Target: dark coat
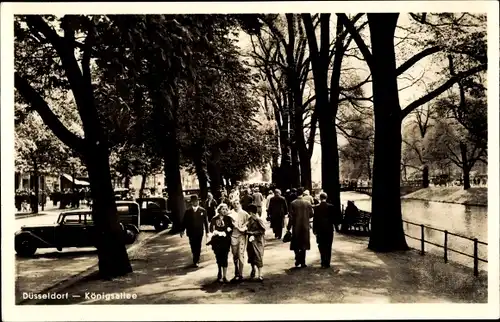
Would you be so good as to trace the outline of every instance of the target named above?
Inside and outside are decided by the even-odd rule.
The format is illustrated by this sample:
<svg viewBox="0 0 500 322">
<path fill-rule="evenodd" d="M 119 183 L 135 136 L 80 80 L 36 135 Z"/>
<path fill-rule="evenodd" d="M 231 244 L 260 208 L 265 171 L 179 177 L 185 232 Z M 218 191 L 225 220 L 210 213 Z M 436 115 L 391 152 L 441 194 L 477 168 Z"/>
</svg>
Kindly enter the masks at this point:
<svg viewBox="0 0 500 322">
<path fill-rule="evenodd" d="M 209 232 L 208 225 L 208 220 L 207 211 L 203 207 L 199 206 L 196 212 L 194 211 L 193 206 L 187 209 L 184 215 L 182 226 L 182 230 L 186 229 L 186 234 L 188 237 L 201 236 L 203 235 L 203 232 L 208 233 Z"/>
<path fill-rule="evenodd" d="M 310 220 L 313 216 L 313 208 L 310 202 L 306 201 L 301 198 L 298 198 L 292 202 L 290 206 L 289 221 L 287 229 L 292 231 L 292 239 L 290 245 L 291 250 L 310 250 Z"/>
<path fill-rule="evenodd" d="M 325 202 L 321 202 L 320 204 L 314 207 L 313 230 L 314 233 L 318 235 L 333 235 L 334 229 L 334 225 L 336 221 L 335 207 L 331 204 Z"/>
<path fill-rule="evenodd" d="M 271 227 L 282 228 L 284 225 L 284 218 L 288 212 L 288 208 L 287 203 L 285 198 L 281 196 L 273 196 L 270 200 L 268 209 L 267 210 L 271 223 Z"/>
<path fill-rule="evenodd" d="M 216 215 L 216 209 L 218 205 L 216 200 L 214 199 L 212 199 L 209 205 L 208 199 L 207 201 L 206 199 L 203 204 L 203 209 L 204 207 L 207 211 L 207 214 L 209 222 L 210 222 L 212 218 Z"/>
</svg>

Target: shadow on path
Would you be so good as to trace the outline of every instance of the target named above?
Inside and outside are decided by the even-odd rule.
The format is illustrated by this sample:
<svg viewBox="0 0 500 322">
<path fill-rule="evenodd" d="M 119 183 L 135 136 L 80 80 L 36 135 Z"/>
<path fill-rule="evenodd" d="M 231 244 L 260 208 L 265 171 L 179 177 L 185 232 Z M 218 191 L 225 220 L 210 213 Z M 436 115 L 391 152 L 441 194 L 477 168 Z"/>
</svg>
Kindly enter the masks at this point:
<svg viewBox="0 0 500 322">
<path fill-rule="evenodd" d="M 486 281 L 484 277 L 474 278 L 470 269 L 457 265 L 445 264 L 430 256 L 422 257 L 412 251 L 404 253 L 379 254 L 367 250 L 367 238 L 355 238 L 339 234 L 335 236 L 331 269 L 319 268 L 319 255 L 313 235 L 311 241 L 312 250 L 307 253 L 307 268 L 293 268 L 294 259 L 288 243 L 272 239 L 272 233 L 268 231 L 264 259 L 264 282 L 257 282 L 246 279 L 239 284 L 220 284 L 216 282 L 217 268 L 212 250 L 203 246 L 200 267 L 191 269 L 191 256 L 187 238 L 181 238 L 175 235 L 165 235 L 159 237 L 131 256 L 134 272 L 126 276 L 110 281 L 88 280 L 77 283 L 66 290 L 71 294 L 80 294 L 82 298 L 59 301 L 47 301 L 42 304 L 90 303 L 95 304 L 205 304 L 212 303 L 226 304 L 319 303 L 448 303 L 487 302 Z M 124 292 L 137 295 L 137 299 L 90 299 L 83 296 L 85 292 L 107 293 Z M 234 271 L 229 253 L 228 279 L 232 278 Z M 250 269 L 247 264 L 244 273 L 247 279 Z"/>
</svg>

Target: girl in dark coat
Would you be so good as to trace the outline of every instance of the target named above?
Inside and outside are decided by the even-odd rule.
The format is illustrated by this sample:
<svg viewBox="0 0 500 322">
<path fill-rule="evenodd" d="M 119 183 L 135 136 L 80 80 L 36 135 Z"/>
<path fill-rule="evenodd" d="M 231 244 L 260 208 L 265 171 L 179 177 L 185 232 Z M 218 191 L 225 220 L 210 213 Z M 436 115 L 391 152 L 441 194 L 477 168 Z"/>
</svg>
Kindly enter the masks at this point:
<svg viewBox="0 0 500 322">
<path fill-rule="evenodd" d="M 216 257 L 216 261 L 218 266 L 218 273 L 217 278 L 218 282 L 228 282 L 226 277 L 228 264 L 228 258 L 231 242 L 231 235 L 234 225 L 231 217 L 229 215 L 229 209 L 227 205 L 222 203 L 216 208 L 216 215 L 211 220 L 209 229 L 213 234 L 211 240 L 206 244 L 211 244 Z"/>
</svg>

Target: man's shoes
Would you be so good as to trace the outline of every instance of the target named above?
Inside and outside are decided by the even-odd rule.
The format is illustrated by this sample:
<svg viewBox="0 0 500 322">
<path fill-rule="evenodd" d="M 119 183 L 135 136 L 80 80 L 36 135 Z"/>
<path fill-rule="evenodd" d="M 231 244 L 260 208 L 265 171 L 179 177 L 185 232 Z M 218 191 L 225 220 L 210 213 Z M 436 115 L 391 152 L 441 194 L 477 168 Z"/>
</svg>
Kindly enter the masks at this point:
<svg viewBox="0 0 500 322">
<path fill-rule="evenodd" d="M 227 283 L 230 281 L 226 280 L 228 279 L 224 277 L 222 280 L 223 283 Z"/>
<path fill-rule="evenodd" d="M 222 279 L 222 274 L 219 272 L 217 276 L 217 279 L 220 280 Z"/>
<path fill-rule="evenodd" d="M 302 265 L 301 263 L 301 268 L 306 268 L 307 266 L 304 262 Z"/>
<path fill-rule="evenodd" d="M 295 261 L 295 266 L 296 268 L 300 266 L 300 263 L 296 262 Z"/>
<path fill-rule="evenodd" d="M 255 278 L 256 273 L 254 269 L 253 268 L 250 275 L 250 278 L 253 278 L 251 279 Z"/>
<path fill-rule="evenodd" d="M 238 282 L 238 276 L 233 277 L 230 281 L 230 283 L 234 283 Z"/>
<path fill-rule="evenodd" d="M 198 268 L 199 267 L 199 263 L 195 262 L 197 263 L 193 263 L 193 267 Z"/>
</svg>

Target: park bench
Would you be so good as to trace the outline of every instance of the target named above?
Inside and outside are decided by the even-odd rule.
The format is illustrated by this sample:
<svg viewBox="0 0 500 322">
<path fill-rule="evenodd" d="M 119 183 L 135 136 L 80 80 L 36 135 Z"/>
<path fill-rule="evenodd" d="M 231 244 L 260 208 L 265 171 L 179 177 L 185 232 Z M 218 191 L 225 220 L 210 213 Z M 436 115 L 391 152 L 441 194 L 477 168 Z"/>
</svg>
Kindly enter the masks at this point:
<svg viewBox="0 0 500 322">
<path fill-rule="evenodd" d="M 349 230 L 356 230 L 368 232 L 370 231 L 370 225 L 371 213 L 361 210 L 359 210 L 358 216 L 355 217 L 350 225 Z"/>
</svg>

